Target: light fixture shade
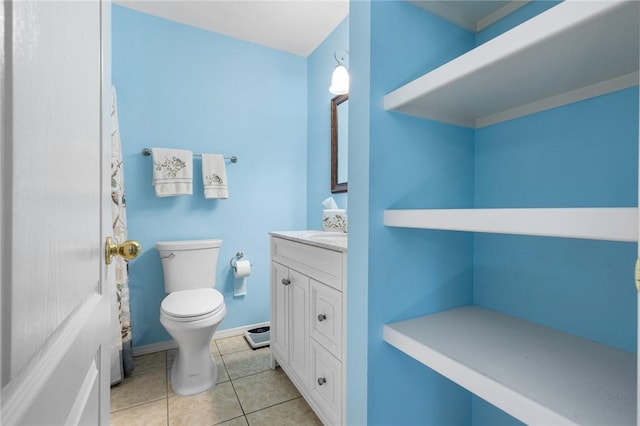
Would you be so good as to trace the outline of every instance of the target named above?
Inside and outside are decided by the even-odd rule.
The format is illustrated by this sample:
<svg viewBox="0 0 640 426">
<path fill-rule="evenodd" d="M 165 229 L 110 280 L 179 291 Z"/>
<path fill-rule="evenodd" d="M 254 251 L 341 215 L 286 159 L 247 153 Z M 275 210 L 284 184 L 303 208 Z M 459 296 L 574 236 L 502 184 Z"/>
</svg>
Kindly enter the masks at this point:
<svg viewBox="0 0 640 426">
<path fill-rule="evenodd" d="M 349 91 L 349 74 L 345 66 L 339 63 L 335 68 L 332 74 L 331 85 L 329 89 L 330 93 L 337 95 L 347 94 Z"/>
</svg>

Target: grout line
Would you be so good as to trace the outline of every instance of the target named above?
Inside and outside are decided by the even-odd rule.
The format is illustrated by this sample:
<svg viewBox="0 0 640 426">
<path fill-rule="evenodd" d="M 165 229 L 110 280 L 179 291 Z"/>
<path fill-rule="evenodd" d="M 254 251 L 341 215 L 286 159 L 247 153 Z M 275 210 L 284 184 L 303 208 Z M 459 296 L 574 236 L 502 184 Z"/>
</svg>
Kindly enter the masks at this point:
<svg viewBox="0 0 640 426">
<path fill-rule="evenodd" d="M 240 406 L 242 413 L 243 411 L 243 416 L 245 416 L 245 420 L 247 421 L 248 424 L 248 419 L 246 419 L 246 413 L 238 394 L 235 388 L 235 386 L 233 382 L 234 381 L 230 379 L 229 382 L 230 382 L 235 395 Z"/>
<path fill-rule="evenodd" d="M 228 381 L 230 381 L 232 380 L 230 374 L 229 375 L 229 370 L 226 365 L 224 361 L 224 359 L 222 355 L 220 355 L 220 360 L 224 369 L 225 369 L 226 373 L 227 373 Z"/>
<path fill-rule="evenodd" d="M 265 370 L 249 374 L 248 374 L 244 376 L 238 377 L 231 379 L 231 377 L 230 376 L 230 380 L 238 380 L 247 378 L 260 374 L 265 373 L 269 371 L 272 371 L 271 368 L 267 368 L 269 369 Z"/>
<path fill-rule="evenodd" d="M 271 408 L 302 398 L 303 400 L 303 395 L 299 395 L 301 396 L 296 397 L 268 406 L 262 408 L 245 414 L 245 416 L 248 414 L 253 414 Z"/>
<path fill-rule="evenodd" d="M 241 415 L 227 420 L 225 420 L 221 422 L 215 423 L 214 426 L 229 422 L 233 420 L 235 420 L 242 417 L 243 418 L 244 418 L 246 423 L 249 424 L 248 421 L 248 420 L 245 415 Z"/>
<path fill-rule="evenodd" d="M 111 414 L 119 412 L 138 407 L 151 403 L 157 402 L 163 400 L 161 399 L 166 399 L 166 397 L 160 397 L 162 398 L 158 398 L 146 401 L 129 406 L 116 410 L 111 410 L 110 413 Z"/>
<path fill-rule="evenodd" d="M 227 364 L 224 359 L 225 358 L 221 356 L 222 362 L 227 370 L 227 375 L 229 376 L 229 380 L 233 380 L 244 379 L 245 377 L 249 377 L 254 376 L 258 374 L 273 370 L 270 366 L 267 366 L 267 368 L 263 370 L 252 373 L 246 374 L 242 376 L 232 378 L 230 370 L 227 368 Z"/>
<path fill-rule="evenodd" d="M 246 416 L 246 413 L 243 406 L 238 394 L 235 388 L 235 386 L 232 379 L 223 357 L 222 353 L 220 353 L 219 348 L 216 341 L 216 347 L 218 347 L 218 349 L 223 367 L 227 373 L 227 377 L 229 378 L 229 382 L 231 385 L 239 405 L 243 414 L 242 417 L 244 417 L 246 423 L 249 424 L 249 422 Z"/>
<path fill-rule="evenodd" d="M 230 380 L 238 380 L 247 378 L 253 376 L 271 371 L 276 371 L 280 368 L 279 366 L 274 369 L 270 368 L 272 367 L 267 367 L 267 369 L 257 372 L 248 374 L 244 376 L 233 378 L 235 379 L 231 379 L 231 377 L 229 374 Z"/>
<path fill-rule="evenodd" d="M 267 370 L 251 374 L 233 379 L 232 380 L 230 376 L 230 381 L 235 392 L 239 402 L 242 410 L 248 423 L 250 423 L 246 415 L 251 414 L 277 406 L 303 397 L 301 394 L 293 398 L 288 399 L 256 410 L 250 412 L 246 412 L 243 406 L 235 389 L 234 380 L 244 379 L 253 376 L 271 371 L 275 371 L 276 369 L 267 368 Z"/>
</svg>

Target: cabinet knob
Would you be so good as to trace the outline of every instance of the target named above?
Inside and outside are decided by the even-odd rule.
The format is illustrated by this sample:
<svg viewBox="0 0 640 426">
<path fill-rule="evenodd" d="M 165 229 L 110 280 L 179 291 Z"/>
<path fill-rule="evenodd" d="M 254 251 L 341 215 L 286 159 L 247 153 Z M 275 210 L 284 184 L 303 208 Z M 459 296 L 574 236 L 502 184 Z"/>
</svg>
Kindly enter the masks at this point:
<svg viewBox="0 0 640 426">
<path fill-rule="evenodd" d="M 321 386 L 325 384 L 326 382 L 326 378 L 322 377 L 321 377 L 317 379 L 317 382 L 319 386 Z"/>
<path fill-rule="evenodd" d="M 319 322 L 321 322 L 327 319 L 326 314 L 319 314 L 317 317 Z"/>
<path fill-rule="evenodd" d="M 281 282 L 284 285 L 290 285 L 291 281 L 289 280 L 291 279 L 283 278 Z"/>
</svg>

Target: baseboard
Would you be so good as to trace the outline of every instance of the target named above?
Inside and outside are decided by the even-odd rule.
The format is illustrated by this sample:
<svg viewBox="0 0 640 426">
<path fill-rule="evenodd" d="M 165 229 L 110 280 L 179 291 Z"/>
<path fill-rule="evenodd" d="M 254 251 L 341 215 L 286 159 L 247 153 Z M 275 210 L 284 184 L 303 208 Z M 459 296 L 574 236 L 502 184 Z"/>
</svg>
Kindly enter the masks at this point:
<svg viewBox="0 0 640 426">
<path fill-rule="evenodd" d="M 177 348 L 177 343 L 173 340 L 162 342 L 133 347 L 133 355 L 136 356 L 143 355 Z M 271 322 L 263 322 L 240 327 L 216 331 L 212 339 L 218 339 L 231 337 L 244 335 L 244 331 L 255 328 L 269 326 Z"/>
<path fill-rule="evenodd" d="M 133 355 L 136 356 L 144 355 L 148 354 L 177 348 L 177 343 L 173 340 L 168 341 L 150 344 L 141 346 L 133 347 Z"/>
<path fill-rule="evenodd" d="M 217 331 L 216 332 L 213 337 L 213 339 L 217 339 L 237 336 L 244 335 L 244 331 L 256 328 L 270 326 L 270 322 L 268 320 L 267 322 L 259 323 L 254 324 L 235 328 Z"/>
</svg>

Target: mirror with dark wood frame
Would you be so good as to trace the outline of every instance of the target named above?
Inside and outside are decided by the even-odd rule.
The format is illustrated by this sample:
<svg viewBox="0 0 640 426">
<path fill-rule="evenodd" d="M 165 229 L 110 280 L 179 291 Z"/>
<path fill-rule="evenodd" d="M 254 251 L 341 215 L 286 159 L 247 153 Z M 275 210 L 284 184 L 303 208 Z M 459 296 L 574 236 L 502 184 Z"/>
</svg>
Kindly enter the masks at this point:
<svg viewBox="0 0 640 426">
<path fill-rule="evenodd" d="M 347 156 L 348 150 L 348 101 L 348 94 L 335 96 L 331 101 L 331 192 L 336 193 L 347 192 L 348 183 L 347 170 L 348 160 Z"/>
</svg>

